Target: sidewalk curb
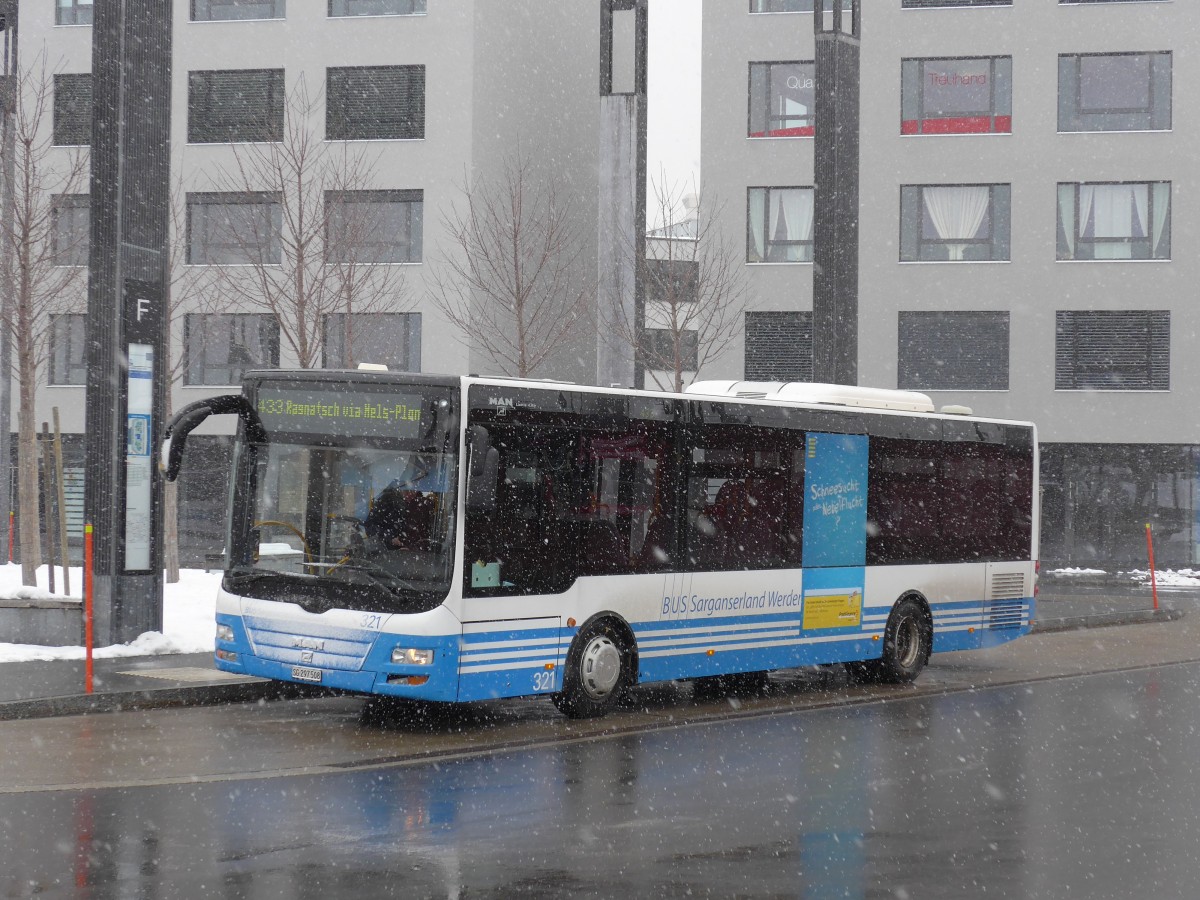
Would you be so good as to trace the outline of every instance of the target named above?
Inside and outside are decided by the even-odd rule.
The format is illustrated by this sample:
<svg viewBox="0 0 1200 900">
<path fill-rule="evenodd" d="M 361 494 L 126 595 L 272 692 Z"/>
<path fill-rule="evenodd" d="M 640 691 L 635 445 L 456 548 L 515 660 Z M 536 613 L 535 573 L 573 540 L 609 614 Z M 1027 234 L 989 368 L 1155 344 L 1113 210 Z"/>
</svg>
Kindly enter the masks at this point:
<svg viewBox="0 0 1200 900">
<path fill-rule="evenodd" d="M 1035 621 L 1031 630 L 1033 634 L 1108 627 L 1126 625 L 1133 625 L 1172 621 L 1183 618 L 1185 612 L 1181 610 L 1162 608 L 1156 610 L 1152 609 L 1132 610 L 1088 616 L 1067 617 L 1039 620 Z"/>
</svg>

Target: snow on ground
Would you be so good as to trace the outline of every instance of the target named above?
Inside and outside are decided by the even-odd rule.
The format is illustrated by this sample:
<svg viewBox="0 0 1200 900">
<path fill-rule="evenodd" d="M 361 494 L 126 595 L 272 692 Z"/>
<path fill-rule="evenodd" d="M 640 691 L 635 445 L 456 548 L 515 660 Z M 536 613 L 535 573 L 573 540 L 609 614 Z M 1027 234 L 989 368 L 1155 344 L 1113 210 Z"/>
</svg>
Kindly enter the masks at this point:
<svg viewBox="0 0 1200 900">
<path fill-rule="evenodd" d="M 108 658 L 183 653 L 213 652 L 215 601 L 221 577 L 220 573 L 197 570 L 181 570 L 179 583 L 164 585 L 164 632 L 146 632 L 130 643 L 94 649 L 95 658 Z M 21 586 L 21 566 L 13 564 L 0 565 L 0 598 L 13 599 L 43 598 L 63 599 L 61 569 L 56 569 L 56 594 L 48 592 L 48 569 L 44 565 L 38 571 L 38 588 Z M 0 662 L 38 660 L 83 659 L 86 651 L 80 646 L 53 647 L 0 642 Z M 71 598 L 81 601 L 83 582 L 81 568 L 75 567 L 70 569 Z"/>
<path fill-rule="evenodd" d="M 1062 568 L 1050 570 L 1048 574 L 1059 576 L 1069 576 L 1102 575 L 1107 574 L 1105 570 L 1097 569 L 1073 567 Z"/>
<path fill-rule="evenodd" d="M 1155 570 L 1155 580 L 1158 587 L 1183 587 L 1200 586 L 1200 571 L 1191 569 L 1182 569 L 1180 570 Z M 1140 583 L 1148 585 L 1150 581 L 1150 570 L 1133 570 L 1122 574 L 1128 575 Z"/>
</svg>

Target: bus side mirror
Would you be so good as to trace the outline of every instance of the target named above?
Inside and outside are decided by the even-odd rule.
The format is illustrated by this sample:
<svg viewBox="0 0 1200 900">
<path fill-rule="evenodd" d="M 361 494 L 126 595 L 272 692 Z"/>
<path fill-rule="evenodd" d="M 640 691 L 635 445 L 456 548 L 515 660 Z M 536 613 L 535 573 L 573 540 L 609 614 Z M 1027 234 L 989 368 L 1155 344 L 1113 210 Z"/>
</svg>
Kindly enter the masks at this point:
<svg viewBox="0 0 1200 900">
<path fill-rule="evenodd" d="M 469 427 L 470 455 L 467 484 L 466 507 L 469 512 L 489 512 L 495 509 L 497 496 L 497 485 L 499 470 L 499 453 L 490 443 L 490 436 L 486 428 L 477 425 Z"/>
</svg>

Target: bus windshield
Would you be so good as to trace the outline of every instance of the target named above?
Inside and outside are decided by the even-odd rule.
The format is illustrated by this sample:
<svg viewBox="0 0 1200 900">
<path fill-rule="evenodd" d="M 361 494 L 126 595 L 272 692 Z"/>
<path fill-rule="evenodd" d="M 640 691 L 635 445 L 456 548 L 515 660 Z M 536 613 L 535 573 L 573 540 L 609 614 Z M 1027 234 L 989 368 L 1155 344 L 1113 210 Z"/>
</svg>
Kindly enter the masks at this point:
<svg viewBox="0 0 1200 900">
<path fill-rule="evenodd" d="M 457 447 L 454 406 L 450 393 L 405 387 L 367 394 L 262 386 L 254 403 L 264 426 L 256 439 L 240 442 L 235 507 L 246 512 L 235 516 L 226 589 L 241 595 L 293 602 L 312 612 L 335 608 L 410 613 L 431 608 L 445 600 L 452 574 Z"/>
</svg>

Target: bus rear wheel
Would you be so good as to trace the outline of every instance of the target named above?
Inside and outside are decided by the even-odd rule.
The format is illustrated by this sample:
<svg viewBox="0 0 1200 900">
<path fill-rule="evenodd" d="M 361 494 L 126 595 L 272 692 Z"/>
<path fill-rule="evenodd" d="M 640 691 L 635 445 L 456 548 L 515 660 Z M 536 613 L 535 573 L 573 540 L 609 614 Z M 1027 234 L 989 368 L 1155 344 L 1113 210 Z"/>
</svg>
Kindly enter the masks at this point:
<svg viewBox="0 0 1200 900">
<path fill-rule="evenodd" d="M 571 644 L 564 667 L 562 690 L 552 698 L 556 706 L 565 716 L 578 719 L 601 717 L 611 710 L 628 685 L 631 674 L 630 656 L 624 636 L 611 621 L 601 620 L 584 626 Z"/>
<path fill-rule="evenodd" d="M 928 611 L 924 604 L 914 597 L 905 597 L 895 604 L 889 617 L 883 639 L 882 658 L 850 664 L 850 674 L 856 681 L 894 684 L 910 683 L 917 678 L 927 663 L 932 650 L 933 629 Z"/>
</svg>

